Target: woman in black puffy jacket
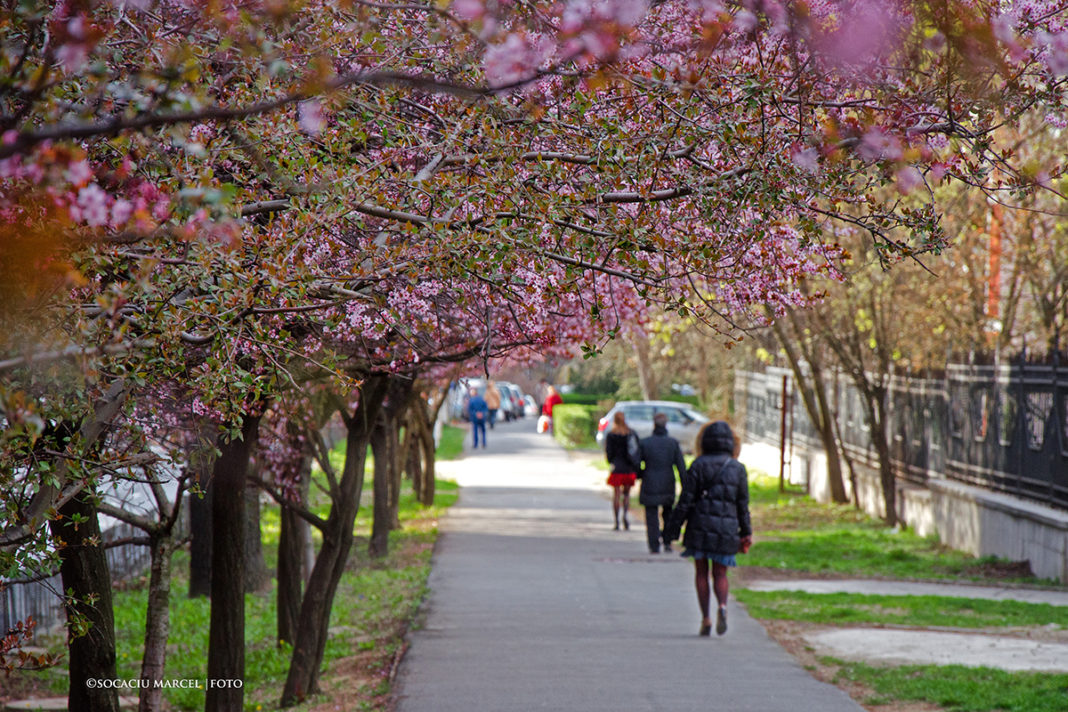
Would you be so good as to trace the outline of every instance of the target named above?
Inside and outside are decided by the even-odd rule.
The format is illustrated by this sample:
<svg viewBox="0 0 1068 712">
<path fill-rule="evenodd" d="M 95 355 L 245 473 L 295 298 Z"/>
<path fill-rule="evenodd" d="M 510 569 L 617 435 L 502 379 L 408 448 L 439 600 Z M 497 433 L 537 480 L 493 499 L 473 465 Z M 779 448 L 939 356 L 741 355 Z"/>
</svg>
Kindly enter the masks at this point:
<svg viewBox="0 0 1068 712">
<path fill-rule="evenodd" d="M 716 631 L 721 635 L 726 632 L 726 607 L 728 591 L 727 568 L 736 565 L 735 554 L 748 550 L 752 534 L 750 518 L 747 473 L 744 466 L 735 459 L 737 452 L 734 436 L 728 424 L 722 421 L 715 421 L 705 426 L 698 437 L 700 456 L 693 462 L 682 481 L 682 491 L 664 535 L 666 541 L 677 539 L 684 521 L 687 527 L 682 541 L 685 548 L 682 555 L 694 558 L 696 591 L 702 616 L 700 635 L 707 636 L 711 632 L 709 576 L 711 563 L 712 584 L 718 604 Z"/>
</svg>

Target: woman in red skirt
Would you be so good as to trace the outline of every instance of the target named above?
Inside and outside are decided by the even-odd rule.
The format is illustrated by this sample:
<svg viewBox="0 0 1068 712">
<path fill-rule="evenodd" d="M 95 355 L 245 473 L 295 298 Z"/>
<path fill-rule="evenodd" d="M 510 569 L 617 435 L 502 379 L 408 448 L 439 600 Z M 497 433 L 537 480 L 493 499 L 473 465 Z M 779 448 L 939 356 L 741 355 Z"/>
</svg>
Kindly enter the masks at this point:
<svg viewBox="0 0 1068 712">
<path fill-rule="evenodd" d="M 606 459 L 613 465 L 606 483 L 613 488 L 613 510 L 615 521 L 615 531 L 620 529 L 620 511 L 622 507 L 622 521 L 624 529 L 630 530 L 627 516 L 629 509 L 629 493 L 636 481 L 641 460 L 639 439 L 636 433 L 627 426 L 623 411 L 617 411 L 614 415 L 612 427 L 606 438 Z"/>
</svg>

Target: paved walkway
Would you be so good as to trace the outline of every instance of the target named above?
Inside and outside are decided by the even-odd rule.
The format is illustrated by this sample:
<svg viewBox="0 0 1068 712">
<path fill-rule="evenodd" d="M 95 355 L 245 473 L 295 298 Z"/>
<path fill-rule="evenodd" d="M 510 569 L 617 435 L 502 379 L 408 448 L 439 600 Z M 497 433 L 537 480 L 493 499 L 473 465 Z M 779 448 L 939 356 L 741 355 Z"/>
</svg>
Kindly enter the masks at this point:
<svg viewBox="0 0 1068 712">
<path fill-rule="evenodd" d="M 532 419 L 500 426 L 489 432 L 489 447 L 454 463 L 442 463 L 441 471 L 462 484 L 460 499 L 445 517 L 429 583 L 431 590 L 424 627 L 414 633 L 398 681 L 400 712 L 494 711 L 547 709 L 619 712 L 716 708 L 736 712 L 794 712 L 803 708 L 828 712 L 859 712 L 863 709 L 839 689 L 814 679 L 766 635 L 761 625 L 731 602 L 728 631 L 724 637 L 698 638 L 699 615 L 692 585 L 692 566 L 675 555 L 647 555 L 640 509 L 633 512 L 631 532 L 612 532 L 610 505 L 602 474 L 570 458 L 545 435 L 536 435 Z"/>
<path fill-rule="evenodd" d="M 1068 607 L 1068 590 L 1029 588 L 1012 586 L 998 587 L 953 583 L 895 581 L 890 580 L 840 579 L 795 579 L 791 580 L 758 581 L 750 582 L 747 587 L 752 590 L 763 591 L 790 590 L 814 593 L 834 593 L 838 592 L 894 596 L 899 595 L 915 595 L 1015 601 Z"/>
</svg>

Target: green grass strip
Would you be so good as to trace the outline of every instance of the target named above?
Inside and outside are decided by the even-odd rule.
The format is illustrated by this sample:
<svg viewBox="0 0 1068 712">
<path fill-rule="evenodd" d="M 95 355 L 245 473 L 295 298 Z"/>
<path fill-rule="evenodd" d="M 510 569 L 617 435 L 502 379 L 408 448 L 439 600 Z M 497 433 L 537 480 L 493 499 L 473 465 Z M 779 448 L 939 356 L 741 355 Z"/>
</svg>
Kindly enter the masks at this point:
<svg viewBox="0 0 1068 712">
<path fill-rule="evenodd" d="M 968 570 L 976 565 L 976 557 L 942 546 L 935 537 L 920 537 L 910 532 L 892 529 L 871 522 L 823 526 L 815 529 L 762 531 L 754 525 L 756 543 L 744 562 L 748 565 L 803 571 L 900 578 L 954 579 L 969 578 Z"/>
<path fill-rule="evenodd" d="M 863 701 L 869 705 L 884 704 L 893 700 L 932 702 L 948 712 L 1064 712 L 1068 707 L 1068 674 L 1058 674 L 1023 672 L 1006 672 L 988 668 L 972 668 L 960 666 L 919 666 L 879 667 L 858 663 L 846 663 L 832 659 L 827 661 L 840 667 L 835 682 L 840 683 L 847 681 L 862 684 L 874 690 L 877 695 Z"/>
<path fill-rule="evenodd" d="M 923 595 L 915 596 L 833 593 L 818 594 L 799 591 L 756 591 L 741 589 L 734 592 L 752 616 L 763 619 L 779 619 L 828 624 L 880 624 L 934 627 L 982 628 L 1057 625 L 1063 627 L 1068 620 L 1068 611 L 1064 607 L 1007 600 L 991 600 Z"/>
<path fill-rule="evenodd" d="M 998 568 L 1000 562 L 992 557 L 978 558 L 943 545 L 936 536 L 922 537 L 907 529 L 886 527 L 881 521 L 855 509 L 851 506 L 819 503 L 796 491 L 779 492 L 777 480 L 754 472 L 750 478 L 750 492 L 755 544 L 742 563 L 748 566 L 766 567 L 793 571 L 904 579 L 945 579 L 978 581 L 989 580 L 988 568 Z M 1054 583 L 1031 577 L 1010 577 L 998 576 L 998 582 Z"/>
<path fill-rule="evenodd" d="M 453 460 L 457 458 L 462 454 L 464 439 L 467 432 L 465 429 L 446 424 L 443 428 L 436 454 L 438 460 Z"/>
</svg>

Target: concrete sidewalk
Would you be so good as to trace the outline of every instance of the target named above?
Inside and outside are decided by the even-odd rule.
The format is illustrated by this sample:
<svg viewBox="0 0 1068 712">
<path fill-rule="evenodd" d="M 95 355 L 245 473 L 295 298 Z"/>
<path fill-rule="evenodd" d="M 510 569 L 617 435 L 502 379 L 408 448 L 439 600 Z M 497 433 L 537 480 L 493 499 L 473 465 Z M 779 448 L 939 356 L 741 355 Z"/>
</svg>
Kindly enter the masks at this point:
<svg viewBox="0 0 1068 712">
<path fill-rule="evenodd" d="M 615 532 L 603 475 L 572 459 L 547 436 L 535 434 L 533 420 L 498 426 L 489 433 L 489 447 L 454 463 L 441 463 L 441 471 L 462 484 L 460 499 L 441 523 L 442 532 L 433 562 L 425 625 L 412 634 L 397 684 L 400 712 L 492 711 L 541 709 L 595 711 L 687 710 L 710 707 L 737 712 L 794 712 L 802 708 L 827 712 L 858 712 L 863 709 L 843 692 L 810 676 L 739 607 L 729 605 L 729 630 L 723 637 L 698 638 L 699 619 L 689 562 L 673 554 L 647 555 L 641 509 L 634 507 L 630 532 Z"/>
<path fill-rule="evenodd" d="M 812 593 L 850 593 L 889 596 L 930 596 L 1013 601 L 1068 607 L 1068 590 L 1048 589 L 1017 586 L 995 587 L 956 583 L 899 581 L 876 579 L 796 579 L 783 581 L 764 580 L 749 582 L 747 588 L 758 591 L 802 591 Z"/>
</svg>

